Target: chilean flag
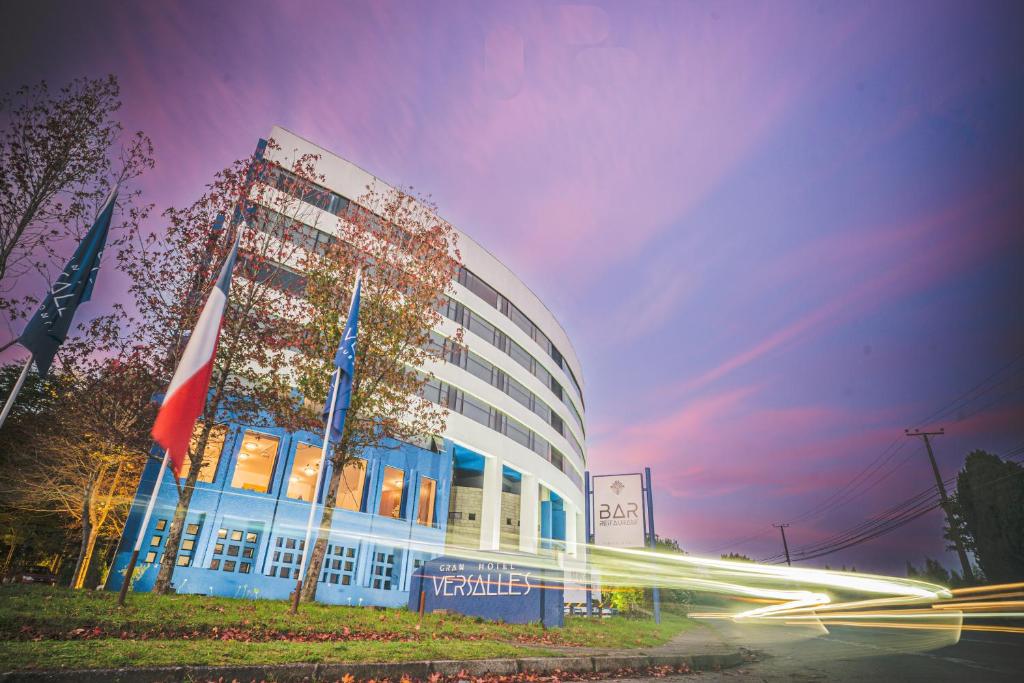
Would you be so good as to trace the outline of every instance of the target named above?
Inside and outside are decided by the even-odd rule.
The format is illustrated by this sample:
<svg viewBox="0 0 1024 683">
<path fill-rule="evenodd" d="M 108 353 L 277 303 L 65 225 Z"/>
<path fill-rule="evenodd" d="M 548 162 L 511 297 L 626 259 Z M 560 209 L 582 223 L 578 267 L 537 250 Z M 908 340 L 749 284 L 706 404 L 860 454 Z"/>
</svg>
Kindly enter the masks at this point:
<svg viewBox="0 0 1024 683">
<path fill-rule="evenodd" d="M 238 244 L 237 240 L 224 263 L 218 279 L 207 300 L 168 388 L 151 433 L 154 439 L 167 453 L 175 475 L 181 477 L 180 471 L 192 437 L 196 421 L 202 412 L 206 402 L 212 370 L 228 296 L 232 273 L 237 256 Z"/>
</svg>

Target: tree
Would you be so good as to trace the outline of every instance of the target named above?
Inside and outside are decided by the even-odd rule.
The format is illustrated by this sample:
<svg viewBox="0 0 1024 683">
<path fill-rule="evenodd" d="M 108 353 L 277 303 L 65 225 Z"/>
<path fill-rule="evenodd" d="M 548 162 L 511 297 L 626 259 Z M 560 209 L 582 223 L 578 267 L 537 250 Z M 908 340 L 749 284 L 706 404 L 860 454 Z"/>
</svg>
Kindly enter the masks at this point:
<svg viewBox="0 0 1024 683">
<path fill-rule="evenodd" d="M 140 130 L 121 145 L 116 162 L 110 153 L 122 134 L 122 125 L 114 118 L 121 105 L 118 80 L 112 75 L 102 79 L 77 78 L 53 95 L 45 82 L 20 88 L 15 93 L 0 97 L 0 111 L 8 123 L 0 138 L 0 312 L 11 320 L 25 315 L 34 301 L 31 296 L 19 297 L 14 290 L 16 282 L 33 271 L 45 277 L 67 236 L 78 237 L 94 216 L 93 209 L 101 204 L 114 182 L 124 183 L 154 165 L 151 142 Z M 124 213 L 139 194 L 122 191 L 118 199 Z"/>
<path fill-rule="evenodd" d="M 671 552 L 685 555 L 689 553 L 681 548 L 677 540 L 671 538 L 656 536 L 655 540 L 656 550 L 663 552 Z"/>
<path fill-rule="evenodd" d="M 4 499 L 10 508 L 32 515 L 54 515 L 64 520 L 68 529 L 81 529 L 81 542 L 71 584 L 75 589 L 83 586 L 99 539 L 119 535 L 128 510 L 135 478 L 140 471 L 148 449 L 147 433 L 153 414 L 151 398 L 155 385 L 149 361 L 120 333 L 131 321 L 117 308 L 114 313 L 100 317 L 81 327 L 82 333 L 69 340 L 61 350 L 59 370 L 49 379 L 34 384 L 50 387 L 41 401 L 38 390 L 11 427 L 20 439 L 15 445 L 5 441 Z"/>
<path fill-rule="evenodd" d="M 351 204 L 339 223 L 339 235 L 321 252 L 309 253 L 306 263 L 308 309 L 299 364 L 298 385 L 300 393 L 319 408 L 325 400 L 332 363 L 358 269 L 363 272 L 359 328 L 351 402 L 341 440 L 334 448 L 330 460 L 332 467 L 316 541 L 311 553 L 301 598 L 311 602 L 315 595 L 345 465 L 367 449 L 392 447 L 396 442 L 444 432 L 447 409 L 423 397 L 431 363 L 443 362 L 446 354 L 461 352 L 462 329 L 440 345 L 431 341 L 431 329 L 441 323 L 440 311 L 460 263 L 455 230 L 437 215 L 436 208 L 428 199 L 418 198 L 401 189 L 382 192 L 370 189 L 358 202 Z"/>
<path fill-rule="evenodd" d="M 727 554 L 723 554 L 720 556 L 722 560 L 732 561 L 753 562 L 755 561 L 751 558 L 742 554 L 731 552 Z"/>
<path fill-rule="evenodd" d="M 1024 467 L 1017 463 L 1003 460 L 997 456 L 981 450 L 975 450 L 967 456 L 963 469 L 958 473 L 956 492 L 952 499 L 953 523 L 961 525 L 965 545 L 975 556 L 987 580 L 998 583 L 1024 580 Z M 950 537 L 948 525 L 945 536 Z"/>
<path fill-rule="evenodd" d="M 315 223 L 316 210 L 289 190 L 282 173 L 258 156 L 235 162 L 218 173 L 203 195 L 190 207 L 165 211 L 166 229 L 149 235 L 137 230 L 117 255 L 122 268 L 132 277 L 130 291 L 140 315 L 139 340 L 157 360 L 161 386 L 166 388 L 189 334 L 236 236 L 240 239 L 239 257 L 221 332 L 206 407 L 198 421 L 153 592 L 169 593 L 181 536 L 210 435 L 215 427 L 232 421 L 252 425 L 271 424 L 293 429 L 315 426 L 315 414 L 293 392 L 292 350 L 300 344 L 298 321 L 305 307 L 300 297 L 303 278 L 296 270 L 308 232 L 307 224 Z M 310 186 L 316 181 L 316 156 L 307 155 L 295 160 L 287 175 Z M 268 149 L 278 148 L 271 140 Z"/>
<path fill-rule="evenodd" d="M 965 585 L 962 577 L 956 571 L 950 572 L 936 560 L 927 556 L 924 560 L 924 565 L 922 569 L 918 569 L 908 560 L 906 564 L 907 577 L 917 579 L 949 587 L 957 587 Z"/>
</svg>

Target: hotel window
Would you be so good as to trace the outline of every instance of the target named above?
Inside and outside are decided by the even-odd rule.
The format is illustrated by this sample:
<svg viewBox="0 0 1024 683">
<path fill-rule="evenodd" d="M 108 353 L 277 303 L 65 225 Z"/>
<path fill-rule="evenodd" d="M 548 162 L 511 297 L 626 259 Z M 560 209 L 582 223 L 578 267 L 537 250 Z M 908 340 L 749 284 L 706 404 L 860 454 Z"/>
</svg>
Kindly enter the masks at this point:
<svg viewBox="0 0 1024 683">
<path fill-rule="evenodd" d="M 277 437 L 246 430 L 238 455 L 231 487 L 261 493 L 268 492 L 280 442 Z"/>
<path fill-rule="evenodd" d="M 203 454 L 203 458 L 197 481 L 201 482 L 210 483 L 214 481 L 219 461 L 226 440 L 227 430 L 226 425 L 215 425 L 211 430 Z M 190 448 L 195 449 L 202 431 L 202 426 L 197 424 L 191 441 Z"/>
<path fill-rule="evenodd" d="M 312 501 L 322 452 L 322 448 L 303 443 L 298 443 L 287 490 L 287 497 L 305 501 Z"/>
<path fill-rule="evenodd" d="M 375 589 L 391 590 L 395 566 L 395 556 L 393 552 L 378 552 L 374 554 L 371 569 L 372 578 L 371 587 Z"/>
<path fill-rule="evenodd" d="M 252 563 L 259 540 L 259 533 L 254 531 L 231 529 L 221 528 L 218 532 L 218 538 L 231 540 L 216 544 L 210 564 L 210 569 L 231 572 L 250 573 L 252 569 Z"/>
<path fill-rule="evenodd" d="M 366 460 L 359 458 L 355 458 L 344 466 L 341 481 L 339 487 L 337 508 L 359 512 L 362 508 L 362 502 L 365 483 Z"/>
<path fill-rule="evenodd" d="M 332 544 L 327 547 L 323 565 L 323 570 L 319 582 L 337 585 L 351 585 L 354 579 L 356 557 L 357 553 L 355 547 Z"/>
<path fill-rule="evenodd" d="M 421 477 L 420 482 L 420 488 L 418 505 L 417 522 L 422 525 L 427 526 L 433 526 L 434 522 L 436 489 L 436 481 L 426 477 Z"/>
<path fill-rule="evenodd" d="M 382 516 L 394 518 L 401 518 L 401 512 L 402 496 L 404 488 L 404 472 L 399 469 L 385 466 L 378 514 Z"/>
</svg>

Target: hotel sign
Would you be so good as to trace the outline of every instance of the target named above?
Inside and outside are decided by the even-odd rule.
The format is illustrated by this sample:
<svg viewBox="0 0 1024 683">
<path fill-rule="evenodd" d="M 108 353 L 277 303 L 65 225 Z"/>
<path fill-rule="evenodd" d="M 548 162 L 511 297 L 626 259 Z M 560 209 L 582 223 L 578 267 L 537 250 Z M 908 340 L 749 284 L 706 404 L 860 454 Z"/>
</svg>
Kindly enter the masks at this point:
<svg viewBox="0 0 1024 683">
<path fill-rule="evenodd" d="M 594 543 L 600 546 L 624 548 L 640 548 L 646 545 L 644 518 L 644 500 L 643 475 L 638 474 L 592 476 L 591 481 L 593 496 L 593 520 Z"/>
<path fill-rule="evenodd" d="M 409 609 L 418 610 L 422 601 L 423 611 L 430 612 L 441 609 L 511 623 L 528 623 L 543 620 L 546 626 L 562 626 L 563 592 L 561 576 L 556 577 L 548 571 L 495 558 L 494 562 L 448 557 L 441 557 L 427 562 L 412 575 L 410 583 Z"/>
</svg>

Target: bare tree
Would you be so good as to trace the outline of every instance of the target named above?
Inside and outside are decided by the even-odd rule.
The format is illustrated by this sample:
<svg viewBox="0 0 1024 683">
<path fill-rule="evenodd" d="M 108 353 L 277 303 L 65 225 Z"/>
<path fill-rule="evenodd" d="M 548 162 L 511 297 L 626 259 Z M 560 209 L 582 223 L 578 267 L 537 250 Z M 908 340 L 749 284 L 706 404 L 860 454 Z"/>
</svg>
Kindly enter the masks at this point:
<svg viewBox="0 0 1024 683">
<path fill-rule="evenodd" d="M 77 237 L 93 219 L 95 207 L 99 206 L 115 182 L 122 183 L 153 167 L 151 140 L 140 131 L 122 142 L 122 125 L 114 118 L 121 105 L 118 80 L 112 75 L 97 79 L 79 78 L 52 94 L 46 82 L 20 88 L 15 93 L 0 97 L 0 114 L 6 121 L 6 128 L 0 136 L 0 313 L 10 320 L 25 316 L 35 299 L 15 291 L 15 282 L 35 271 L 45 278 L 67 236 Z M 137 198 L 137 192 L 122 192 L 119 201 L 123 210 Z"/>
</svg>

